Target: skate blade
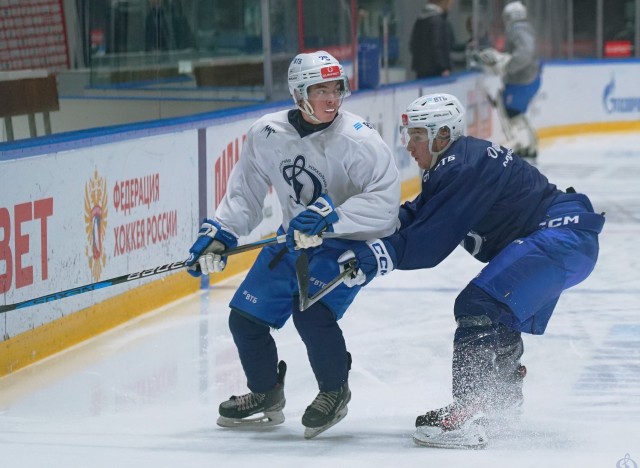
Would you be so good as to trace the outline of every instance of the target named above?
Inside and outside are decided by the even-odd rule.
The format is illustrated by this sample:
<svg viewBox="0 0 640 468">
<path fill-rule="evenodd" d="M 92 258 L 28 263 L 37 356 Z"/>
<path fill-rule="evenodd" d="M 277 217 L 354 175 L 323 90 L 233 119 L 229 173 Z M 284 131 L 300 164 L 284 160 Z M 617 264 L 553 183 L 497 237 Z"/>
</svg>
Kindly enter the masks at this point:
<svg viewBox="0 0 640 468">
<path fill-rule="evenodd" d="M 484 449 L 488 443 L 488 438 L 484 427 L 476 423 L 471 423 L 464 426 L 461 430 L 444 431 L 440 428 L 428 426 L 422 426 L 417 428 L 413 435 L 413 439 L 416 444 L 422 446 L 438 448 L 469 449 Z"/>
<path fill-rule="evenodd" d="M 228 418 L 223 416 L 219 416 L 217 423 L 219 426 L 229 428 L 244 428 L 248 429 L 255 428 L 260 428 L 273 426 L 281 424 L 285 421 L 284 413 L 281 411 L 272 411 L 266 412 L 261 416 L 252 417 L 241 419 Z"/>
<path fill-rule="evenodd" d="M 305 427 L 304 437 L 306 440 L 311 439 L 324 432 L 342 420 L 347 415 L 348 411 L 348 407 L 346 406 L 338 412 L 333 420 L 323 426 L 315 428 Z"/>
</svg>

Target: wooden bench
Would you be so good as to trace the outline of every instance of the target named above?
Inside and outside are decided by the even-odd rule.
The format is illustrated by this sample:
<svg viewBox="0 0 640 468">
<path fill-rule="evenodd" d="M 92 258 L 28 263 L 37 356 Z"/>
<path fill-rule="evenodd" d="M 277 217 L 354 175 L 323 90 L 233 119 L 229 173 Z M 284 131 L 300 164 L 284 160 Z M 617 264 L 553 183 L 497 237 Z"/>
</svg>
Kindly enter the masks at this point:
<svg viewBox="0 0 640 468">
<path fill-rule="evenodd" d="M 50 111 L 59 111 L 59 105 L 57 84 L 55 75 L 48 74 L 46 70 L 31 71 L 0 72 L 0 115 L 4 120 L 5 128 L 8 142 L 14 140 L 12 117 L 27 115 L 28 119 L 30 137 L 37 137 L 35 114 L 42 113 L 43 117 L 45 134 L 51 135 Z"/>
</svg>

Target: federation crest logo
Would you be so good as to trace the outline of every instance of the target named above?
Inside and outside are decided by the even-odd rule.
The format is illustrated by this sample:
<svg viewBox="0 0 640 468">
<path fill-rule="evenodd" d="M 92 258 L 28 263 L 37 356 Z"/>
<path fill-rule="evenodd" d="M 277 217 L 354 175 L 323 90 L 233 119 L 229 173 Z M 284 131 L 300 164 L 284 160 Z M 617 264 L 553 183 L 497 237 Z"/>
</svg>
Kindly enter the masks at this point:
<svg viewBox="0 0 640 468">
<path fill-rule="evenodd" d="M 85 186 L 85 198 L 84 202 L 85 210 L 84 216 L 87 239 L 86 253 L 93 280 L 98 281 L 106 262 L 106 255 L 103 244 L 106 234 L 108 211 L 107 184 L 105 179 L 100 176 L 95 169 L 93 177 Z"/>
</svg>

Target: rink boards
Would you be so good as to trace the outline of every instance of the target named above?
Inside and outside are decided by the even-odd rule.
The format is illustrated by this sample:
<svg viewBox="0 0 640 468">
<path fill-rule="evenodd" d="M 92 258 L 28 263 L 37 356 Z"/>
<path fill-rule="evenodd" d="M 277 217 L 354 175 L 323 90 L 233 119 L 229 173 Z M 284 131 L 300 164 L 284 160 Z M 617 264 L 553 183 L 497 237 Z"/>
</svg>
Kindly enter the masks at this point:
<svg viewBox="0 0 640 468">
<path fill-rule="evenodd" d="M 184 259 L 202 218 L 213 215 L 224 192 L 226 181 L 241 152 L 245 134 L 251 123 L 265 113 L 292 107 L 289 101 L 240 111 L 236 110 L 162 121 L 70 133 L 0 146 L 0 305 L 14 303 Z M 182 272 L 112 287 L 0 315 L 0 377 L 198 290 L 202 284 Z M 640 61 L 552 63 L 545 65 L 541 90 L 530 110 L 532 120 L 542 138 L 581 132 L 640 131 L 640 93 L 634 85 L 640 78 Z M 376 127 L 394 152 L 403 180 L 403 196 L 407 198 L 419 190 L 418 171 L 399 142 L 398 117 L 409 102 L 423 94 L 441 91 L 458 95 L 466 106 L 468 134 L 498 141 L 503 139 L 498 120 L 483 92 L 496 84 L 474 71 L 443 79 L 417 81 L 356 93 L 345 101 L 344 108 L 359 114 Z M 271 235 L 281 222 L 276 194 L 269 193 L 265 202 L 263 223 L 240 244 Z M 256 253 L 234 257 L 227 271 L 211 279 L 218 281 L 248 268 Z"/>
</svg>

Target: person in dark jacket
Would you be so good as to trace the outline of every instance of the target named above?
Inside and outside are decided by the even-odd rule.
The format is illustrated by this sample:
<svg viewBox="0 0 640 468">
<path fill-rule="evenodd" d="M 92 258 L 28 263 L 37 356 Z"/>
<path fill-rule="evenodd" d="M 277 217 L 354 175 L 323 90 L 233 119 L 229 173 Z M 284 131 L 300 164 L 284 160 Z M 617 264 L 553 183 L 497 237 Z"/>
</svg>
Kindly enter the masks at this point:
<svg viewBox="0 0 640 468">
<path fill-rule="evenodd" d="M 168 16 L 165 10 L 165 7 L 162 0 L 149 0 L 147 12 L 145 20 L 145 47 L 146 51 L 165 51 L 171 49 L 171 33 Z"/>
<path fill-rule="evenodd" d="M 428 77 L 447 76 L 451 73 L 451 63 L 450 54 L 455 42 L 453 30 L 447 18 L 447 13 L 453 0 L 430 0 L 423 8 L 421 14 L 414 24 L 411 35 L 410 46 L 412 57 L 412 68 L 419 79 Z"/>
<path fill-rule="evenodd" d="M 452 389 L 453 403 L 418 416 L 414 436 L 417 444 L 435 447 L 482 448 L 488 444 L 486 427 L 493 429 L 517 416 L 523 401 L 522 385 L 526 370 L 520 361 L 523 351 L 522 333 L 542 335 L 563 291 L 585 280 L 595 267 L 599 251 L 598 238 L 604 224 L 604 216 L 595 213 L 588 197 L 572 189 L 560 190 L 535 167 L 518 156 L 512 149 L 484 140 L 464 135 L 464 109 L 456 97 L 448 94 L 430 94 L 413 101 L 402 116 L 402 126 L 408 150 L 423 171 L 421 193 L 413 200 L 402 205 L 399 212 L 400 228 L 394 235 L 361 243 L 341 255 L 338 259 L 344 272 L 355 260 L 357 270 L 344 281 L 348 285 L 365 285 L 375 277 L 396 269 L 409 270 L 436 267 L 460 245 L 476 259 L 487 264 L 457 296 L 453 310 L 457 326 L 454 334 L 452 365 Z"/>
</svg>

